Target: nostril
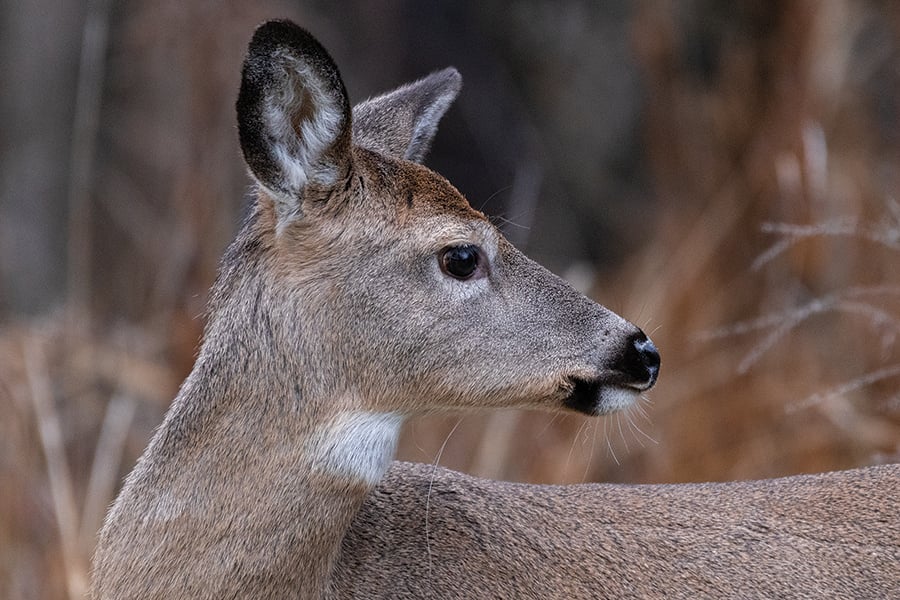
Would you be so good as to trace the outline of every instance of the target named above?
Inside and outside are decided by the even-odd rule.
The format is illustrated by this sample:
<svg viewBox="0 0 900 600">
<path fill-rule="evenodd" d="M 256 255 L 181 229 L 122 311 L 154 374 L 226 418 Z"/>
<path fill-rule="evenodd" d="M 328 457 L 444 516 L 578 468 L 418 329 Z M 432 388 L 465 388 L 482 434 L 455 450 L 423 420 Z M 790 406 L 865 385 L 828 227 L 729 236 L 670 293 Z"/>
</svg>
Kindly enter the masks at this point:
<svg viewBox="0 0 900 600">
<path fill-rule="evenodd" d="M 656 347 L 652 341 L 643 334 L 634 339 L 634 346 L 641 358 L 645 366 L 649 369 L 658 371 L 660 364 L 660 356 Z"/>
<path fill-rule="evenodd" d="M 645 380 L 648 388 L 654 385 L 658 376 L 660 367 L 660 356 L 658 350 L 655 345 L 644 333 L 639 331 L 632 338 L 632 344 L 635 351 L 635 357 L 641 368 L 639 369 Z"/>
</svg>

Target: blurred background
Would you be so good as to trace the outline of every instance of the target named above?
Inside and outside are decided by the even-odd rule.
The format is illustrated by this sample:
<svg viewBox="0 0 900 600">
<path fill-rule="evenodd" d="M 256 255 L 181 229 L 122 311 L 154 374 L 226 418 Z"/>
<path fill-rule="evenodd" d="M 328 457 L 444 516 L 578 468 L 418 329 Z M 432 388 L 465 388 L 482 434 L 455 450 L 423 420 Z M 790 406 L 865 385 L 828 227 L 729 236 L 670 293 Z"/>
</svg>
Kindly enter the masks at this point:
<svg viewBox="0 0 900 600">
<path fill-rule="evenodd" d="M 204 0 L 28 1 L 5 5 L 0 16 L 0 63 L 4 74 L 0 114 L 0 598 L 77 598 L 84 591 L 94 535 L 122 478 L 130 470 L 191 366 L 202 329 L 207 290 L 248 202 L 249 179 L 241 162 L 233 108 L 244 50 L 255 26 L 270 17 L 289 17 L 311 30 L 334 55 L 354 102 L 451 64 L 462 71 L 465 89 L 444 120 L 427 164 L 449 179 L 524 251 L 651 334 L 664 357 L 660 381 L 637 408 L 601 419 L 512 412 L 420 418 L 407 425 L 399 455 L 493 478 L 546 483 L 594 481 L 673 482 L 758 478 L 900 461 L 900 200 L 900 5 L 891 2 L 710 0 L 416 2 L 412 0 L 223 3 Z"/>
</svg>

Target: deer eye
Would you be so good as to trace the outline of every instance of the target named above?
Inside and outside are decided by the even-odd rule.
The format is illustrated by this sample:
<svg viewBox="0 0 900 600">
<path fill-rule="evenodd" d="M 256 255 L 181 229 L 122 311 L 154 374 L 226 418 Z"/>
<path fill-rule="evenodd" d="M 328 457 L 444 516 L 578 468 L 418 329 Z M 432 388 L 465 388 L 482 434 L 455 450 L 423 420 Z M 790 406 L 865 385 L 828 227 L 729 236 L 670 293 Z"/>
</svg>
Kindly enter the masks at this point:
<svg viewBox="0 0 900 600">
<path fill-rule="evenodd" d="M 442 271 L 446 274 L 460 280 L 466 280 L 472 278 L 476 273 L 481 262 L 481 251 L 479 247 L 474 245 L 461 245 L 444 248 L 441 252 L 439 258 Z"/>
</svg>

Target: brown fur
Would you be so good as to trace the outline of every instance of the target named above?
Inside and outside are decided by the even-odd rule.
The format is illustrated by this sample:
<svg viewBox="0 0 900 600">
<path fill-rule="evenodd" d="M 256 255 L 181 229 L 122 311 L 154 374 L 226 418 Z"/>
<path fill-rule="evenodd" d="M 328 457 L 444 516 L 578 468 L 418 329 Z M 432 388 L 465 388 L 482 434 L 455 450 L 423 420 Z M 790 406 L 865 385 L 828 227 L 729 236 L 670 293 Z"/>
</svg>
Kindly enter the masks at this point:
<svg viewBox="0 0 900 600">
<path fill-rule="evenodd" d="M 896 469 L 764 484 L 639 488 L 600 486 L 548 488 L 484 482 L 442 470 L 400 465 L 375 489 L 392 456 L 400 424 L 409 415 L 436 409 L 523 407 L 602 414 L 621 407 L 654 384 L 660 360 L 651 342 L 635 326 L 588 299 L 514 249 L 447 181 L 418 164 L 444 111 L 459 90 L 459 75 L 449 69 L 360 105 L 357 123 L 331 58 L 309 34 L 288 22 L 263 24 L 251 42 L 237 105 L 242 150 L 259 187 L 255 208 L 223 259 L 197 363 L 107 516 L 94 558 L 93 599 L 162 598 L 480 597 L 640 595 L 667 589 L 715 593 L 755 582 L 760 590 L 858 590 L 865 573 L 875 587 L 889 579 L 882 556 L 897 559 L 897 522 L 877 511 L 896 508 Z M 476 274 L 457 277 L 441 266 L 449 248 L 478 247 Z M 848 559 L 845 573 L 821 557 L 825 547 Z M 811 530 L 821 527 L 828 545 L 807 544 Z M 875 522 L 885 522 L 871 546 L 865 541 Z M 816 498 L 811 490 L 826 496 L 826 505 L 805 509 Z M 814 566 L 790 568 L 783 561 L 796 558 Z M 756 524 L 771 525 L 778 535 L 767 535 Z M 771 588 L 770 572 L 784 581 Z M 744 571 L 736 557 L 751 559 Z M 877 504 L 860 499 L 881 495 Z"/>
<path fill-rule="evenodd" d="M 356 516 L 345 540 L 333 579 L 336 597 L 383 598 L 627 598 L 652 599 L 893 598 L 900 589 L 900 469 L 897 465 L 763 481 L 716 484 L 536 486 L 489 481 L 423 465 L 396 463 Z"/>
</svg>

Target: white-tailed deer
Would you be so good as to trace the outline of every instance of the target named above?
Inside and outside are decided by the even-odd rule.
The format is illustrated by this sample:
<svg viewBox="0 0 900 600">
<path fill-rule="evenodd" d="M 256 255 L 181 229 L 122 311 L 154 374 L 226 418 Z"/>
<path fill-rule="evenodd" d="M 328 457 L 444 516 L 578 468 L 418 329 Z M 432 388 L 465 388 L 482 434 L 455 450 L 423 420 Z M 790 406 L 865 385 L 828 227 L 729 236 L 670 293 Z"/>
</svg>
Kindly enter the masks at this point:
<svg viewBox="0 0 900 600">
<path fill-rule="evenodd" d="M 640 329 L 586 298 L 514 249 L 447 181 L 420 165 L 441 117 L 461 88 L 458 73 L 450 68 L 352 108 L 337 69 L 324 49 L 305 31 L 288 22 L 271 22 L 259 27 L 248 49 L 237 107 L 241 146 L 257 187 L 255 208 L 226 254 L 211 299 L 203 344 L 192 372 L 110 511 L 94 557 L 93 598 L 237 598 L 786 597 L 885 597 L 900 590 L 900 487 L 897 466 L 755 483 L 672 486 L 530 486 L 485 481 L 431 467 L 390 463 L 400 427 L 406 416 L 438 409 L 525 407 L 603 414 L 626 406 L 656 382 L 660 355 Z"/>
</svg>

